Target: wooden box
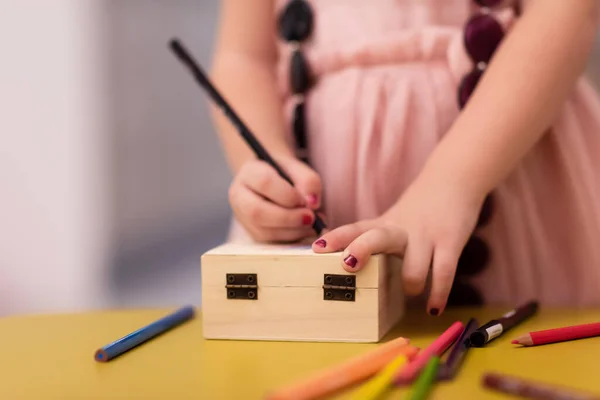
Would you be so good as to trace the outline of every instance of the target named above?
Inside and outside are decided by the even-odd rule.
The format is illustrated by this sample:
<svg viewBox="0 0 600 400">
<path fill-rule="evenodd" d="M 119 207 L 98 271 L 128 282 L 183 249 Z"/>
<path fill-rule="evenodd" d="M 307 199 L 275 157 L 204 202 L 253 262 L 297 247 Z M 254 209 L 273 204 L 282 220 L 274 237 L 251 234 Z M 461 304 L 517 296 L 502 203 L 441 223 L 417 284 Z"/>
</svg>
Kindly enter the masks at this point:
<svg viewBox="0 0 600 400">
<path fill-rule="evenodd" d="M 241 244 L 225 244 L 202 254 L 202 309 L 204 338 L 211 339 L 265 340 L 338 342 L 378 342 L 401 318 L 405 309 L 400 276 L 401 260 L 392 256 L 376 255 L 371 257 L 367 265 L 357 273 L 348 273 L 341 267 L 341 253 L 315 254 L 309 246 L 292 246 Z"/>
</svg>

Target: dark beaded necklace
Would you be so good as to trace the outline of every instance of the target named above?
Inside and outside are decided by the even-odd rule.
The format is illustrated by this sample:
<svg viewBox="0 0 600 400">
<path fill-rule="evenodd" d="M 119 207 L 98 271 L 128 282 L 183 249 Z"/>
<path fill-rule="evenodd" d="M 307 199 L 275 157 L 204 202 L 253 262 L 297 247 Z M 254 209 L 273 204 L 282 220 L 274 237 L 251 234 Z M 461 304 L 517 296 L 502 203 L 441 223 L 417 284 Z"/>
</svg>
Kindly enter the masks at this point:
<svg viewBox="0 0 600 400">
<path fill-rule="evenodd" d="M 496 50 L 504 38 L 505 34 L 503 26 L 492 16 L 491 9 L 500 5 L 507 0 L 474 0 L 479 11 L 468 20 L 465 26 L 463 39 L 465 48 L 473 64 L 473 69 L 462 80 L 458 89 L 458 105 L 461 110 L 465 107 L 493 56 Z M 476 275 L 485 269 L 490 257 L 489 247 L 478 234 L 482 228 L 488 224 L 492 218 L 494 207 L 494 199 L 491 193 L 486 198 L 482 206 L 476 228 L 471 237 L 466 244 L 460 256 L 454 281 L 447 304 L 458 306 L 469 305 L 479 305 L 483 303 L 482 295 L 465 281 L 469 278 Z M 521 0 L 513 0 L 512 6 L 517 16 L 521 11 Z"/>
<path fill-rule="evenodd" d="M 309 164 L 307 148 L 305 95 L 314 81 L 301 46 L 311 35 L 314 27 L 314 17 L 312 8 L 306 0 L 290 0 L 279 17 L 279 34 L 282 39 L 293 46 L 290 64 L 290 87 L 296 99 L 293 112 L 292 125 L 298 157 Z M 463 109 L 484 72 L 486 67 L 504 36 L 504 29 L 496 19 L 489 13 L 490 9 L 500 4 L 504 0 L 474 0 L 481 11 L 470 18 L 464 28 L 464 42 L 466 50 L 474 64 L 473 70 L 464 77 L 458 89 L 458 108 Z M 454 281 L 447 305 L 462 306 L 483 304 L 483 299 L 480 293 L 466 281 L 476 275 L 485 269 L 490 257 L 489 248 L 483 239 L 476 233 L 489 223 L 493 215 L 494 203 L 491 193 L 486 198 L 482 206 L 475 231 L 466 244 L 460 256 Z M 520 2 L 516 0 L 515 5 L 517 15 L 520 11 Z"/>
<path fill-rule="evenodd" d="M 291 0 L 287 5 L 280 16 L 279 21 L 279 33 L 282 39 L 294 46 L 291 58 L 290 87 L 296 99 L 293 112 L 293 131 L 298 157 L 305 162 L 309 162 L 307 154 L 306 116 L 305 101 L 304 95 L 311 86 L 311 73 L 301 48 L 301 43 L 307 40 L 312 34 L 314 19 L 311 6 L 304 0 Z"/>
</svg>

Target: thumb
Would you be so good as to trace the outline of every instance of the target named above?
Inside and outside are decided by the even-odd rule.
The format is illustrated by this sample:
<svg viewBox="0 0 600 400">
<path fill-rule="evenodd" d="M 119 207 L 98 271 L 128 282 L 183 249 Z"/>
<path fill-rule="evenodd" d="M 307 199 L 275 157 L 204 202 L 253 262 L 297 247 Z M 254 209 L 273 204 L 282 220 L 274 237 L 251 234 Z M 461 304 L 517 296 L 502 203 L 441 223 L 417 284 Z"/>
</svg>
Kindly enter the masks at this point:
<svg viewBox="0 0 600 400">
<path fill-rule="evenodd" d="M 309 208 L 317 210 L 320 206 L 322 194 L 322 188 L 321 179 L 317 172 L 315 171 L 303 162 L 295 158 L 287 158 L 280 161 L 282 168 L 288 173 L 292 180 L 296 189 L 301 193 Z"/>
</svg>

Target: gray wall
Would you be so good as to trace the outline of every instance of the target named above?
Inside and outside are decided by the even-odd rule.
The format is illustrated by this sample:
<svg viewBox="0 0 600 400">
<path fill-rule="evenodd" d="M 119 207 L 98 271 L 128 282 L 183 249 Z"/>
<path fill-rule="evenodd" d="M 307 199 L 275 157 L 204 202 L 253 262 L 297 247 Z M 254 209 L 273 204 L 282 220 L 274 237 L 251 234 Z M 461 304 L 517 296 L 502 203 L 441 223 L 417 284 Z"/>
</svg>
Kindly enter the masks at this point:
<svg viewBox="0 0 600 400">
<path fill-rule="evenodd" d="M 227 190 L 230 177 L 207 110 L 207 98 L 188 72 L 176 59 L 166 45 L 172 37 L 179 37 L 205 68 L 210 63 L 218 12 L 218 0 L 113 0 L 108 3 L 107 15 L 110 26 L 109 54 L 115 163 L 115 231 L 114 290 L 120 302 L 138 301 L 137 293 L 150 285 L 154 288 L 143 303 L 161 303 L 180 292 L 185 299 L 200 300 L 199 257 L 203 251 L 223 241 L 228 223 Z"/>
</svg>

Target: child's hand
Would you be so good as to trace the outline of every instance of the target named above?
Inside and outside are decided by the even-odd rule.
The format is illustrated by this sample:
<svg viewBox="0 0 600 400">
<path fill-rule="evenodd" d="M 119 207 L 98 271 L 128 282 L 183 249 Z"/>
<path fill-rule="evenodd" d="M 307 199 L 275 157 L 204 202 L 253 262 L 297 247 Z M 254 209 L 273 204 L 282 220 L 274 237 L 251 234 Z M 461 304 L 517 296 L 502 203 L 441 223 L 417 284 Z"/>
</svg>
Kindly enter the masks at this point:
<svg viewBox="0 0 600 400">
<path fill-rule="evenodd" d="M 314 235 L 312 227 L 314 220 L 313 210 L 318 209 L 321 196 L 321 181 L 317 173 L 305 164 L 293 157 L 276 159 L 278 163 L 291 178 L 294 183 L 294 187 L 278 175 L 276 171 L 268 164 L 259 160 L 252 160 L 243 165 L 229 188 L 229 200 L 234 213 L 237 219 L 245 228 L 254 240 L 261 242 L 291 242 L 301 240 Z"/>
<path fill-rule="evenodd" d="M 345 249 L 342 255 L 342 265 L 347 271 L 354 272 L 362 268 L 371 254 L 379 253 L 394 254 L 403 258 L 402 277 L 406 294 L 412 296 L 423 293 L 430 268 L 432 268 L 431 292 L 427 306 L 430 313 L 434 315 L 441 313 L 445 306 L 450 292 L 460 254 L 475 226 L 484 197 L 472 195 L 462 186 L 448 180 L 434 177 L 420 177 L 408 189 L 398 202 L 383 215 L 378 218 L 340 227 L 329 232 L 313 243 L 313 250 L 320 253 L 338 251 Z"/>
</svg>

